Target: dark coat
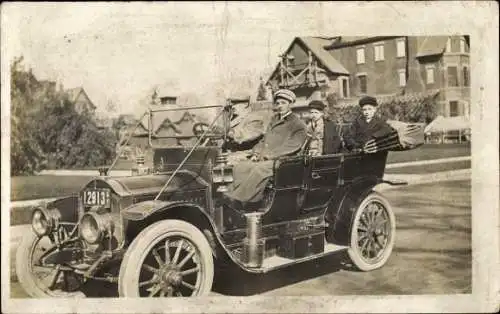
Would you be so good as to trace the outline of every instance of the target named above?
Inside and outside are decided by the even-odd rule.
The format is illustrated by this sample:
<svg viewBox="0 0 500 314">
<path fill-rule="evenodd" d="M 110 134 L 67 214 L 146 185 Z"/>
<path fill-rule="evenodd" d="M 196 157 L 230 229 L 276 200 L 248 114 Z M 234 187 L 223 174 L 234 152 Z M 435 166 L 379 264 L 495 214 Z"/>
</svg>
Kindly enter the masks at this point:
<svg viewBox="0 0 500 314">
<path fill-rule="evenodd" d="M 282 120 L 278 120 L 278 116 L 274 115 L 271 119 L 264 136 L 254 148 L 253 152 L 261 158 L 268 159 L 275 159 L 284 156 L 291 155 L 299 151 L 306 139 L 306 124 L 298 117 L 293 113 L 291 113 Z"/>
<path fill-rule="evenodd" d="M 337 125 L 332 121 L 328 119 L 324 119 L 324 124 L 323 147 L 323 154 L 332 154 L 339 153 L 341 149 L 341 139 L 339 134 Z"/>
<path fill-rule="evenodd" d="M 393 129 L 387 124 L 385 119 L 377 116 L 374 116 L 368 124 L 363 117 L 359 117 L 353 122 L 344 138 L 345 143 L 346 147 L 350 150 L 355 149 L 359 149 L 363 148 L 364 144 L 368 141 L 372 139 L 378 139 L 388 135 L 392 133 Z"/>
<path fill-rule="evenodd" d="M 277 115 L 273 116 L 271 120 L 264 136 L 258 144 L 254 147 L 253 152 L 262 161 L 256 162 L 242 162 L 234 165 L 233 172 L 234 180 L 225 196 L 233 201 L 238 201 L 244 204 L 258 202 L 262 201 L 264 189 L 269 179 L 273 174 L 273 159 L 297 153 L 306 141 L 306 127 L 303 121 L 298 118 L 295 114 L 291 113 L 282 120 L 278 120 Z"/>
</svg>

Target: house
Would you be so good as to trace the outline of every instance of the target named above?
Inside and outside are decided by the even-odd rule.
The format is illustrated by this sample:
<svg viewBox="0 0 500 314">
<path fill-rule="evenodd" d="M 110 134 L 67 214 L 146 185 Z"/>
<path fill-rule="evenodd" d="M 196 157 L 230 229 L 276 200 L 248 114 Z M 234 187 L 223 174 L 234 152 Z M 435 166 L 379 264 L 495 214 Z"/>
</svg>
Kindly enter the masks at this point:
<svg viewBox="0 0 500 314">
<path fill-rule="evenodd" d="M 368 94 L 375 96 L 383 101 L 391 101 L 392 98 L 410 94 L 412 99 L 417 103 L 427 97 L 435 97 L 437 105 L 437 113 L 446 116 L 470 115 L 469 36 L 398 36 L 352 37 L 336 36 L 338 37 L 296 37 L 281 56 L 281 60 L 270 76 L 266 84 L 273 88 L 290 88 L 297 94 L 296 111 L 304 111 L 308 102 L 313 99 L 325 99 L 332 94 L 336 95 L 338 106 L 355 105 L 361 96 Z"/>
<path fill-rule="evenodd" d="M 76 111 L 79 113 L 87 112 L 91 114 L 95 114 L 96 107 L 90 99 L 86 92 L 85 91 L 82 87 L 76 87 L 74 88 L 68 89 L 65 91 L 68 96 L 69 100 L 73 103 L 74 103 Z"/>
</svg>

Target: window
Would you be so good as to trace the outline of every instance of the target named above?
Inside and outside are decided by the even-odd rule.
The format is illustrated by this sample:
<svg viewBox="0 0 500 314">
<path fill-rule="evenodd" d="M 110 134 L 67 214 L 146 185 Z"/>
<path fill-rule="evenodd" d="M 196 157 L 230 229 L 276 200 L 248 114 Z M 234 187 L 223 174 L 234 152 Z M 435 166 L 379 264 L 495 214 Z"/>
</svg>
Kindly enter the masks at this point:
<svg viewBox="0 0 500 314">
<path fill-rule="evenodd" d="M 357 64 L 364 64 L 365 62 L 365 53 L 364 48 L 358 48 L 357 51 Z"/>
<path fill-rule="evenodd" d="M 448 82 L 448 86 L 451 87 L 457 87 L 458 85 L 458 76 L 457 67 L 455 66 L 450 66 L 447 68 Z"/>
<path fill-rule="evenodd" d="M 397 57 L 405 57 L 406 53 L 405 48 L 405 41 L 403 40 L 398 40 L 397 43 Z"/>
<path fill-rule="evenodd" d="M 367 77 L 364 73 L 363 75 L 358 75 L 359 83 L 360 93 L 364 94 L 367 93 Z"/>
<path fill-rule="evenodd" d="M 342 98 L 349 98 L 349 82 L 348 78 L 344 77 L 340 77 L 342 78 L 339 78 L 340 88 L 340 94 Z"/>
<path fill-rule="evenodd" d="M 383 61 L 384 59 L 384 45 L 382 44 L 376 44 L 375 43 L 374 48 L 375 61 Z"/>
<path fill-rule="evenodd" d="M 404 69 L 400 69 L 399 71 L 398 69 L 399 79 L 399 86 L 406 86 L 406 70 Z"/>
<path fill-rule="evenodd" d="M 468 86 L 470 85 L 469 78 L 469 71 L 468 67 L 463 67 L 463 84 L 464 86 Z"/>
<path fill-rule="evenodd" d="M 458 116 L 459 114 L 458 101 L 450 101 L 449 104 L 449 111 L 450 117 Z"/>
<path fill-rule="evenodd" d="M 465 53 L 466 51 L 466 43 L 464 38 L 461 38 L 460 41 L 460 51 L 461 53 Z"/>
<path fill-rule="evenodd" d="M 446 44 L 446 52 L 450 52 L 452 51 L 451 46 L 451 40 L 449 37 Z"/>
<path fill-rule="evenodd" d="M 426 80 L 427 84 L 433 84 L 434 82 L 434 71 L 435 71 L 434 67 L 427 67 L 426 70 Z"/>
</svg>

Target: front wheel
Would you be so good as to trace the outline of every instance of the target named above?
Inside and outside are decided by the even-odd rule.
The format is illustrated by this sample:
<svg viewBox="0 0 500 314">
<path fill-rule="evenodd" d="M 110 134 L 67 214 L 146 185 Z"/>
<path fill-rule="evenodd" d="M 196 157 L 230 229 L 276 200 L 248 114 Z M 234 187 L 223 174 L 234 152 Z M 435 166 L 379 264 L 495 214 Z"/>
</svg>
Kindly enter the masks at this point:
<svg viewBox="0 0 500 314">
<path fill-rule="evenodd" d="M 391 255 L 395 239 L 395 217 L 390 204 L 383 196 L 376 192 L 372 192 L 363 200 L 357 210 L 352 224 L 350 242 L 350 247 L 348 250 L 348 255 L 355 266 L 362 271 L 369 271 L 377 269 L 383 266 L 387 261 Z"/>
<path fill-rule="evenodd" d="M 159 297 L 200 296 L 208 294 L 211 290 L 214 276 L 214 265 L 211 247 L 202 232 L 194 226 L 186 222 L 178 220 L 166 220 L 154 223 L 141 232 L 133 241 L 127 251 L 121 264 L 118 283 L 119 295 L 123 297 Z"/>
<path fill-rule="evenodd" d="M 28 232 L 23 238 L 17 250 L 16 257 L 16 273 L 20 284 L 25 291 L 32 297 L 38 298 L 55 297 L 86 297 L 79 289 L 83 283 L 83 278 L 66 266 L 50 260 L 50 256 L 56 253 L 56 245 L 51 237 L 47 236 L 39 237 L 32 232 Z"/>
</svg>

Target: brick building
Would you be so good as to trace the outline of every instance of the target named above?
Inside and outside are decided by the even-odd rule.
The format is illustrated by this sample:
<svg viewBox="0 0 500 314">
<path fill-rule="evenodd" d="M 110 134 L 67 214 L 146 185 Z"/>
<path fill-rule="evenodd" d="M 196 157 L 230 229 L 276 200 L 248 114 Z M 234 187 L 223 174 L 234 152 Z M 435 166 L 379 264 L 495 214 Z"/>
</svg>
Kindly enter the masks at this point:
<svg viewBox="0 0 500 314">
<path fill-rule="evenodd" d="M 281 60 L 266 82 L 272 89 L 281 88 L 290 88 L 297 94 L 296 112 L 305 111 L 307 103 L 313 99 L 324 99 L 330 94 L 335 94 L 339 105 L 355 105 L 360 97 L 367 94 L 376 96 L 383 102 L 395 97 L 411 99 L 416 102 L 430 95 L 436 95 L 437 114 L 445 116 L 470 115 L 469 36 L 416 36 L 411 37 L 401 36 L 351 37 L 339 36 L 335 37 L 296 37 L 281 56 Z"/>
</svg>

